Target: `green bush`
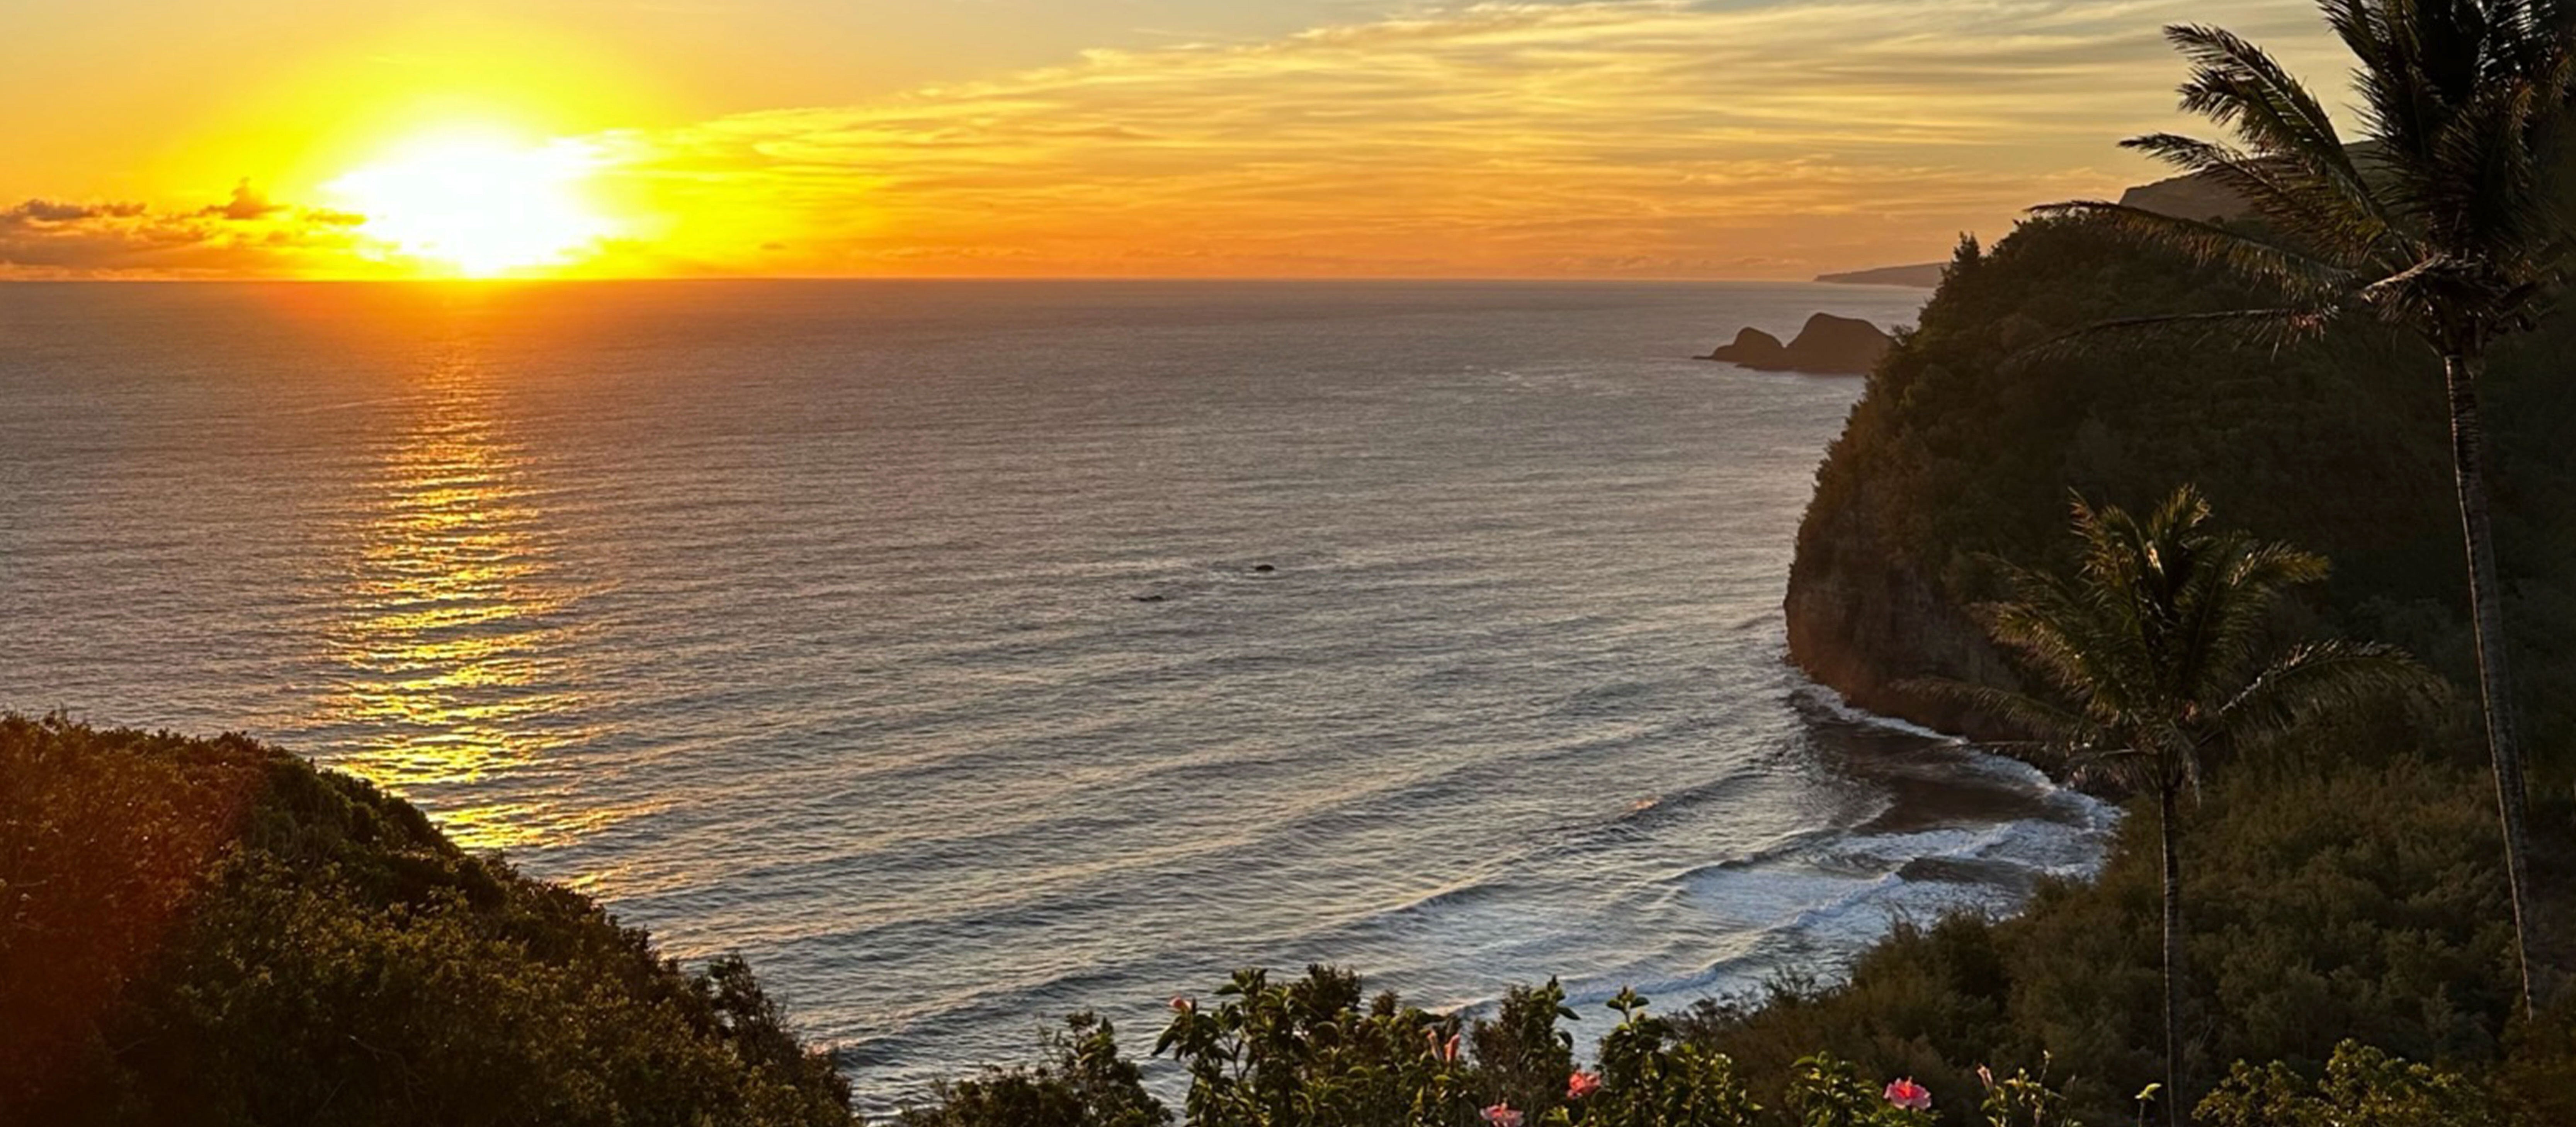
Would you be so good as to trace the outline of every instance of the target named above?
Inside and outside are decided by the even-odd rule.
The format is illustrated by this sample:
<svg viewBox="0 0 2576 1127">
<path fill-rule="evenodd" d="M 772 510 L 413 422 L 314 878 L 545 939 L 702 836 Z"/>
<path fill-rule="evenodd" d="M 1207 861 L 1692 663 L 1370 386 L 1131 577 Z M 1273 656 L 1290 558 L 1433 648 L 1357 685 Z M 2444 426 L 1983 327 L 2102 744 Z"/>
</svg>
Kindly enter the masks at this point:
<svg viewBox="0 0 2576 1127">
<path fill-rule="evenodd" d="M 2340 1041 L 2355 1037 L 2416 1059 L 2492 1064 L 2502 1059 L 2515 993 L 2490 793 L 2474 770 L 2402 755 L 2379 763 L 2353 760 L 2242 765 L 2209 785 L 2189 836 L 2192 1074 L 2213 1079 L 2229 1061 L 2278 1061 L 2303 1073 L 2323 1069 Z M 1927 924 L 1904 923 L 1853 963 L 1848 980 L 1825 989 L 1784 982 L 1762 1000 L 1696 1008 L 1685 1021 L 1689 1036 L 1742 1062 L 1760 1095 L 1776 1086 L 1798 1056 L 1824 1048 L 1879 1074 L 1918 1076 L 1937 1090 L 1972 1090 L 1977 1066 L 2035 1065 L 2050 1056 L 2075 1109 L 2093 1121 L 2117 1121 L 2140 1089 L 2159 1078 L 2158 893 L 2154 841 L 2120 839 L 2097 880 L 2045 885 L 2020 915 L 1999 921 L 1958 915 Z M 2311 736 L 2321 756 L 2344 732 Z"/>
<path fill-rule="evenodd" d="M 1195 1127 L 1422 1127 L 1932 1127 L 1932 1091 L 1905 1075 L 1883 1082 L 1863 1065 L 1820 1052 L 1797 1057 L 1777 1078 L 1776 1103 L 1757 1101 L 1738 1063 L 1682 1023 L 1654 1016 L 1643 998 L 1625 991 L 1606 1004 L 1617 1020 L 1598 1040 L 1592 1068 L 1576 1064 L 1561 1020 L 1575 1018 L 1555 986 L 1513 988 L 1495 1016 L 1469 1023 L 1407 1006 L 1393 993 L 1363 999 L 1358 978 L 1345 970 L 1313 966 L 1304 978 L 1276 984 L 1264 970 L 1241 971 L 1206 1004 L 1179 998 L 1156 1052 L 1173 1056 L 1189 1077 L 1187 1121 Z M 2506 1091 L 2464 1072 L 2421 1065 L 2347 1040 L 2312 1070 L 2277 1061 L 2259 1068 L 2241 1064 L 2198 1106 L 2197 1121 L 2211 1127 L 2535 1127 L 2552 1120 L 2515 1116 Z M 1050 1045 L 1050 1062 L 946 1086 L 937 1104 L 905 1114 L 906 1127 L 1021 1127 L 1034 1124 L 1148 1126 L 1168 1121 L 1102 1023 L 1079 1014 Z M 2127 1113 L 2081 1113 L 2050 1077 L 2051 1061 L 2035 1076 L 2025 1069 L 2000 1077 L 1981 1065 L 1944 1098 L 1947 1121 L 1993 1127 L 2070 1127 L 2127 1122 Z M 2152 1087 L 2132 1097 L 2141 1104 L 2162 1098 Z"/>
<path fill-rule="evenodd" d="M 2198 1120 L 2208 1127 L 2493 1127 L 2500 1123 L 2495 1095 L 2459 1075 L 2394 1058 L 2379 1050 L 2348 1041 L 2337 1047 L 2321 1079 L 2313 1079 L 2277 1062 L 2258 1069 L 2238 1062 L 2225 1083 L 2198 1105 Z"/>
<path fill-rule="evenodd" d="M 1198 1127 L 1285 1127 L 1304 1124 L 1383 1125 L 1556 1125 L 1560 1127 L 1929 1127 L 1927 1112 L 1897 1104 L 1904 1091 L 1870 1084 L 1853 1066 L 1824 1055 L 1802 1059 L 1786 1086 L 1782 1107 L 1768 1113 L 1752 1099 L 1726 1056 L 1678 1037 L 1673 1023 L 1653 1015 L 1635 992 L 1623 992 L 1606 1005 L 1619 1019 L 1599 1041 L 1597 1071 L 1575 1068 L 1571 1034 L 1557 1023 L 1574 1017 L 1556 983 L 1511 989 L 1495 1016 L 1462 1028 L 1462 1020 L 1406 1006 L 1391 992 L 1363 1001 L 1356 975 L 1319 965 L 1298 981 L 1274 985 L 1263 970 L 1241 971 L 1209 1007 L 1183 999 L 1155 1051 L 1172 1055 L 1189 1074 L 1188 1120 Z"/>
<path fill-rule="evenodd" d="M 656 954 L 642 931 L 620 927 L 585 897 L 456 849 L 414 809 L 361 783 L 236 736 L 207 741 L 0 715 L 0 1002 L 0 1122 L 60 1124 L 848 1124 L 848 1088 L 824 1054 L 800 1044 L 745 965 L 729 958 L 691 975 Z"/>
<path fill-rule="evenodd" d="M 1065 1029 L 1049 1034 L 1047 1062 L 1031 1068 L 989 1069 L 982 1077 L 943 1084 L 928 1107 L 906 1109 L 899 1118 L 904 1127 L 973 1127 L 984 1124 L 1044 1124 L 1053 1127 L 1157 1127 L 1170 1121 L 1169 1111 L 1143 1088 L 1140 1068 L 1119 1054 L 1112 1024 L 1091 1013 L 1069 1015 Z"/>
</svg>

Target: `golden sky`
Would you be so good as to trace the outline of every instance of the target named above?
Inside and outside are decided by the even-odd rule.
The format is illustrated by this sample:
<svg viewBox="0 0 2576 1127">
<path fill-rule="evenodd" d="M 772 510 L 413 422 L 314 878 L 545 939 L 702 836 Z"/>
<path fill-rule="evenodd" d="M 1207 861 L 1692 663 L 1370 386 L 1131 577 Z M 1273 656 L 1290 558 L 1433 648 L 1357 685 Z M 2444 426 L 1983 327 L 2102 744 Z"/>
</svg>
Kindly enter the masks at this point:
<svg viewBox="0 0 2576 1127">
<path fill-rule="evenodd" d="M 2182 71 L 2156 30 L 2176 20 L 2215 21 L 2273 46 L 2335 98 L 2345 69 L 2303 1 L 1839 0 L 1737 4 L 1633 0 L 1452 4 L 1362 0 L 530 0 L 507 4 L 0 0 L 0 93 L 13 106 L 0 131 L 0 276 L 884 275 L 1781 277 L 1942 257 L 1959 231 L 1999 235 L 2028 203 L 2111 191 L 2157 174 L 2113 147 L 2119 136 L 2178 125 L 2170 89 Z"/>
</svg>

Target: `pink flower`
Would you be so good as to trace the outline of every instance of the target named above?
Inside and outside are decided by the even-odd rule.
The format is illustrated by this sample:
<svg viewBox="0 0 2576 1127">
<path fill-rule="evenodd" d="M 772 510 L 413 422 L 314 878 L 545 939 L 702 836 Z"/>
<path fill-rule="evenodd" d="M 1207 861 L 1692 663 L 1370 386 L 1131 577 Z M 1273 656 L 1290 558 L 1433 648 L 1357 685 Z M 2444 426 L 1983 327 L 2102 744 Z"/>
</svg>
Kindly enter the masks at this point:
<svg viewBox="0 0 2576 1127">
<path fill-rule="evenodd" d="M 1492 1127 L 1522 1127 L 1524 1117 L 1523 1112 L 1513 1109 L 1506 1103 L 1502 1103 L 1483 1109 L 1481 1116 L 1484 1122 Z"/>
<path fill-rule="evenodd" d="M 1908 1077 L 1892 1081 L 1884 1090 L 1884 1098 L 1891 1104 L 1900 1108 L 1918 1111 L 1928 1111 L 1933 1101 L 1928 1090 Z"/>
<path fill-rule="evenodd" d="M 1176 1013 L 1186 1014 L 1192 1012 L 1195 1008 L 1193 999 L 1183 996 L 1173 996 L 1169 1003 L 1171 1010 Z"/>
<path fill-rule="evenodd" d="M 1984 1087 L 1990 1090 L 1996 1085 L 1993 1076 L 1988 1066 L 1981 1064 L 1976 1070 L 1976 1074 Z"/>
<path fill-rule="evenodd" d="M 1576 1070 L 1569 1077 L 1566 1099 L 1571 1100 L 1581 1100 L 1599 1090 L 1602 1082 L 1600 1076 L 1596 1073 Z"/>
</svg>

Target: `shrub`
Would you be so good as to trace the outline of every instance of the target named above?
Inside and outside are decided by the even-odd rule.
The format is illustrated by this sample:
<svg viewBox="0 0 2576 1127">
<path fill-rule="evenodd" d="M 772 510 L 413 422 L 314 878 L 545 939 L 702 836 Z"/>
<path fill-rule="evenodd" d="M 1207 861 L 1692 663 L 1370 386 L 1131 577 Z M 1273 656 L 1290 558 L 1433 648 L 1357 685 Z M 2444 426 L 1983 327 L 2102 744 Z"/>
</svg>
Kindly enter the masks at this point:
<svg viewBox="0 0 2576 1127">
<path fill-rule="evenodd" d="M 0 721 L 0 996 L 0 1122 L 87 1124 L 848 1124 L 848 1088 L 825 1054 L 800 1044 L 745 964 L 725 959 L 694 975 L 657 955 L 644 932 L 619 926 L 585 897 L 456 849 L 416 810 L 365 785 L 237 736 L 205 741 L 2 715 Z"/>
</svg>

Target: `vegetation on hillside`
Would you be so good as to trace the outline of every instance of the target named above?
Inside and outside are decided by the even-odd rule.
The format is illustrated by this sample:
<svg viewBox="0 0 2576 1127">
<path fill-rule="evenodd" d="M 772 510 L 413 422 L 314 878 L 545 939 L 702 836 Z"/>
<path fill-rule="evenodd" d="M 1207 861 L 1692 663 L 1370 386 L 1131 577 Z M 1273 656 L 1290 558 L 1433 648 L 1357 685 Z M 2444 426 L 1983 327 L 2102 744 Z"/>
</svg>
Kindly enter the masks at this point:
<svg viewBox="0 0 2576 1127">
<path fill-rule="evenodd" d="M 2291 644 L 2269 627 L 2285 591 L 2324 579 L 2331 567 L 2322 557 L 2210 525 L 2210 508 L 2195 489 L 2184 486 L 2140 519 L 2115 506 L 2098 509 L 2079 499 L 2073 504 L 2073 529 L 2080 548 L 2074 574 L 2062 576 L 2001 563 L 2014 599 L 1981 609 L 1989 632 L 2044 691 L 2040 696 L 1954 680 L 1931 686 L 1975 703 L 2040 737 L 2022 750 L 2039 752 L 2080 777 L 2100 778 L 2152 801 L 2161 883 L 2165 1093 L 2179 1101 L 2196 1091 L 2183 1068 L 2184 918 L 2182 839 L 2185 807 L 2221 759 L 2244 754 L 2320 715 L 2436 686 L 2410 659 L 2383 644 L 2337 640 Z"/>
<path fill-rule="evenodd" d="M 2567 221 L 2567 201 L 2576 196 L 2559 153 L 2576 89 L 2576 19 L 2554 0 L 2424 3 L 2413 0 L 2329 0 L 2325 20 L 2359 63 L 2352 76 L 2368 144 L 2348 145 L 2318 99 L 2263 49 L 2222 30 L 2196 25 L 2169 26 L 2165 35 L 2192 62 L 2181 105 L 2234 134 L 2234 145 L 2158 132 L 2123 142 L 2246 200 L 2255 222 L 2225 226 L 2094 200 L 2048 208 L 2099 217 L 2116 229 L 2258 282 L 2272 303 L 2218 314 L 2154 316 L 2143 325 L 2226 325 L 2262 341 L 2317 333 L 2342 314 L 2360 312 L 2401 328 L 2440 358 L 2448 409 L 2452 477 L 2464 534 L 2468 601 L 2483 732 L 2496 784 L 2526 1010 L 2532 1005 L 2526 769 L 2497 562 L 2482 384 L 2489 352 L 2503 339 L 2529 330 L 2555 299 L 2575 230 Z"/>
<path fill-rule="evenodd" d="M 2488 1077 L 2500 1102 L 2530 1111 L 2533 1124 L 2576 1122 L 2576 1106 L 2556 1084 L 2505 1081 L 2560 1074 L 2576 1063 L 2562 1034 L 2576 1014 L 2564 1009 L 2529 1027 L 2514 1022 L 2519 993 L 2491 794 L 2474 768 L 2427 759 L 2385 738 L 2390 719 L 2363 714 L 2326 726 L 2212 778 L 2191 810 L 2181 847 L 2193 908 L 2184 918 L 2183 1069 L 2213 1079 L 2239 1061 L 2273 1062 L 2314 1077 L 2346 1038 Z M 1833 986 L 1784 981 L 1765 996 L 1692 1014 L 1693 1034 L 1756 1076 L 1777 1076 L 1799 1055 L 1825 1049 L 1876 1070 L 1913 1073 L 1938 1088 L 1959 1088 L 1980 1064 L 2052 1065 L 2074 1105 L 2096 1121 L 2109 1121 L 2142 1086 L 2162 1081 L 2161 878 L 2151 799 L 2139 800 L 2109 861 L 2094 881 L 2046 885 L 2019 916 L 1998 921 L 1966 916 L 1899 926 Z M 2567 888 L 2544 884 L 2555 904 L 2568 904 Z M 2563 834 L 2549 848 L 2566 856 Z"/>
<path fill-rule="evenodd" d="M 0 1122 L 39 1124 L 702 1125 L 847 1124 L 848 1087 L 824 1055 L 798 1042 L 746 966 L 731 958 L 687 974 L 579 894 L 458 850 L 412 806 L 243 737 L 195 739 L 0 715 Z"/>
<path fill-rule="evenodd" d="M 1986 670 L 1934 642 L 1983 640 L 1964 608 L 2004 593 L 1987 558 L 2036 563 L 2058 557 L 2063 499 L 2070 489 L 2108 503 L 2144 508 L 2178 482 L 2195 482 L 2230 522 L 2332 557 L 2337 572 L 2309 607 L 2321 631 L 2397 644 L 2465 685 L 2476 673 L 2437 359 L 2372 321 L 2343 321 L 2321 339 L 2278 349 L 2189 337 L 2097 338 L 2077 352 L 2033 347 L 2105 320 L 2178 310 L 2219 311 L 2259 304 L 2259 291 L 2225 272 L 2124 238 L 2096 219 L 2035 218 L 1990 249 L 1965 240 L 1945 282 L 1870 383 L 1820 469 L 1793 568 L 1792 630 L 1811 669 L 1851 659 L 1865 664 L 1835 682 L 1862 703 L 1900 714 L 1939 714 L 1940 703 L 1892 687 L 1916 676 L 1974 677 Z M 2576 353 L 2576 320 L 2555 318 L 2501 346 L 2486 378 L 2499 560 L 2539 794 L 2564 793 L 2576 750 L 2576 611 L 2576 505 L 2576 444 L 2576 382 L 2557 378 L 2559 358 Z M 1891 588 L 1916 580 L 1932 603 L 1917 607 Z"/>
</svg>

